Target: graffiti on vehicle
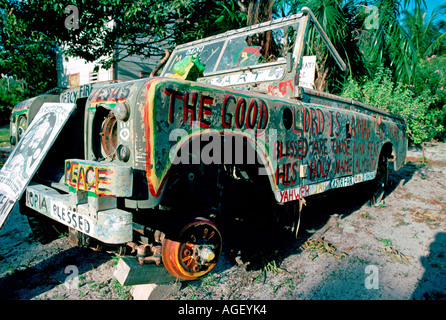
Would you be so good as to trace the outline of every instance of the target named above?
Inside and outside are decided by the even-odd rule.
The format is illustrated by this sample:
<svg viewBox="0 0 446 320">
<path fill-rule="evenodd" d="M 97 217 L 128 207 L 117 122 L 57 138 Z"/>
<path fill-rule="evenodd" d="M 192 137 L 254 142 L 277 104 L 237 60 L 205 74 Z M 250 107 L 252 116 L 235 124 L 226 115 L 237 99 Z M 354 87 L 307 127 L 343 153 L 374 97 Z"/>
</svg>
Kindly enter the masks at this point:
<svg viewBox="0 0 446 320">
<path fill-rule="evenodd" d="M 217 106 L 215 97 L 197 92 L 182 91 L 166 88 L 163 93 L 169 100 L 168 122 L 173 124 L 177 117 L 181 119 L 183 124 L 188 122 L 191 126 L 196 120 L 201 128 L 209 129 L 211 127 L 212 117 L 216 117 L 219 121 L 221 118 L 220 127 L 226 129 L 236 127 L 237 129 L 264 130 L 268 121 L 268 107 L 263 99 L 254 98 L 248 99 L 244 97 L 237 97 L 231 94 L 226 94 L 219 109 L 221 116 L 216 116 L 217 112 L 215 109 Z M 177 101 L 182 101 L 180 107 L 183 110 L 177 113 L 176 104 Z M 235 111 L 230 112 L 230 108 Z"/>
<path fill-rule="evenodd" d="M 376 173 L 376 167 L 380 151 L 389 130 L 385 123 L 379 125 L 372 116 L 343 109 L 339 110 L 316 104 L 286 101 L 284 99 L 245 93 L 176 80 L 159 79 L 148 82 L 147 104 L 145 108 L 145 140 L 146 172 L 151 195 L 159 196 L 171 166 L 178 159 L 180 147 L 198 139 L 208 143 L 206 148 L 197 147 L 198 152 L 207 151 L 207 159 L 211 159 L 210 163 L 217 163 L 224 158 L 217 155 L 222 152 L 222 136 L 233 135 L 241 135 L 248 139 L 265 165 L 272 185 L 277 193 L 277 199 L 283 202 L 294 200 L 309 195 L 323 192 L 327 189 L 350 185 L 362 181 Z M 391 132 L 392 139 L 396 139 L 400 132 L 395 124 Z M 291 82 L 283 82 L 281 91 L 291 90 Z M 284 123 L 281 128 L 270 125 Z M 199 162 L 205 158 L 199 153 Z M 284 109 L 289 109 L 285 117 Z M 179 160 L 188 161 L 188 157 Z M 166 137 L 170 143 L 166 145 Z M 280 92 L 279 83 L 277 89 Z"/>
<path fill-rule="evenodd" d="M 74 161 L 67 160 L 65 163 L 65 168 L 64 183 L 78 191 L 78 190 L 91 192 L 95 195 L 113 195 L 108 187 L 113 182 L 110 176 L 114 173 L 108 166 L 100 166 Z"/>
<path fill-rule="evenodd" d="M 105 86 L 96 90 L 91 93 L 89 98 L 91 103 L 108 102 L 116 102 L 123 101 L 129 97 L 132 88 L 132 84 L 127 84 L 125 85 L 113 85 Z"/>
<path fill-rule="evenodd" d="M 88 83 L 90 84 L 85 84 L 75 88 L 68 90 L 61 94 L 60 99 L 61 103 L 76 103 L 76 100 L 80 98 L 84 98 L 89 96 L 93 91 L 93 83 Z"/>
</svg>

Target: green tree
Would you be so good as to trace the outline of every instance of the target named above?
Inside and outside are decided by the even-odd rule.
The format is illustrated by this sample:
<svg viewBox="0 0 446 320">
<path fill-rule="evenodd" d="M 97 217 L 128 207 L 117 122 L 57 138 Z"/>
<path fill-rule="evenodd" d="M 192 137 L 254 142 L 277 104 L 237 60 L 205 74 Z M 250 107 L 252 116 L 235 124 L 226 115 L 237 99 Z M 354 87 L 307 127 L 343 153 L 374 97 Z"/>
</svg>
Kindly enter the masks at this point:
<svg viewBox="0 0 446 320">
<path fill-rule="evenodd" d="M 339 92 L 343 81 L 350 75 L 362 75 L 365 73 L 361 52 L 360 54 L 356 33 L 362 26 L 364 22 L 365 16 L 361 13 L 365 10 L 360 6 L 356 6 L 354 1 L 328 0 L 321 0 L 287 1 L 284 0 L 279 2 L 281 12 L 285 14 L 286 8 L 290 8 L 288 14 L 300 12 L 303 6 L 310 8 L 332 42 L 334 46 L 338 51 L 347 64 L 348 73 L 343 73 L 337 66 L 315 28 L 310 29 L 307 40 L 307 46 L 306 55 L 314 55 L 318 56 L 316 71 L 317 72 L 315 85 L 317 89 L 323 91 L 327 89 L 332 92 Z"/>
<path fill-rule="evenodd" d="M 379 68 L 384 67 L 389 68 L 392 72 L 394 80 L 398 82 L 401 81 L 407 84 L 412 82 L 420 56 L 430 53 L 436 53 L 444 44 L 444 34 L 439 31 L 440 24 L 434 22 L 435 12 L 430 18 L 426 16 L 424 9 L 426 4 L 421 0 L 377 0 L 372 3 L 377 10 L 378 17 L 376 23 L 376 28 L 365 28 L 361 30 L 360 48 L 364 53 L 364 60 L 369 71 L 369 75 Z M 406 11 L 410 4 L 414 5 L 415 9 L 412 13 Z"/>
<path fill-rule="evenodd" d="M 366 68 L 367 72 L 365 77 L 355 77 L 359 90 L 370 88 L 370 81 L 381 86 L 375 88 L 384 98 L 383 89 L 388 86 L 387 91 L 392 93 L 392 99 L 386 99 L 396 105 L 386 108 L 406 118 L 412 140 L 416 142 L 427 141 L 434 138 L 443 139 L 445 135 L 446 117 L 445 81 L 446 61 L 445 21 L 439 18 L 437 14 L 440 9 L 446 11 L 445 6 L 438 8 L 430 17 L 426 14 L 424 1 L 377 0 L 369 2 L 368 6 L 376 9 L 377 16 L 372 28 L 365 26 L 358 30 L 358 46 L 363 54 L 362 59 Z M 366 102 L 379 107 L 379 100 L 373 99 L 369 97 Z M 384 68 L 388 70 L 384 77 L 380 71 Z M 414 10 L 408 11 L 409 4 L 414 5 Z M 356 98 L 363 101 L 359 94 Z M 351 79 L 347 84 L 352 85 Z M 409 109 L 413 107 L 413 114 Z"/>
<path fill-rule="evenodd" d="M 32 29 L 29 21 L 20 16 L 14 7 L 8 7 L 0 11 L 0 73 L 6 76 L 10 76 L 17 80 L 25 81 L 27 90 L 32 94 L 36 95 L 55 87 L 57 82 L 57 78 L 55 61 L 56 55 L 56 48 L 53 43 L 44 32 Z"/>
<path fill-rule="evenodd" d="M 7 27 L 2 38 L 10 38 L 20 42 L 20 46 L 26 49 L 30 46 L 38 44 L 56 48 L 59 44 L 67 56 L 79 57 L 91 62 L 101 58 L 102 67 L 106 69 L 114 62 L 116 50 L 120 50 L 127 55 L 120 54 L 118 59 L 123 59 L 129 55 L 156 56 L 162 56 L 166 45 L 172 47 L 177 44 L 218 33 L 233 28 L 240 28 L 246 20 L 246 15 L 240 6 L 229 0 L 142 0 L 138 1 L 118 0 L 75 0 L 71 1 L 49 0 L 31 0 L 27 1 L 9 0 L 0 0 L 4 9 L 1 13 L 4 17 L 2 25 Z M 71 23 L 70 10 L 66 11 L 68 5 L 76 6 L 78 13 L 78 22 L 74 28 Z M 9 54 L 11 47 L 4 47 L 3 53 Z M 18 28 L 20 32 L 11 32 Z"/>
<path fill-rule="evenodd" d="M 410 12 L 406 10 L 403 13 L 402 25 L 406 32 L 413 47 L 413 49 L 418 61 L 433 54 L 440 55 L 446 54 L 446 41 L 444 24 L 444 20 L 437 20 L 439 9 L 433 11 L 433 12 L 429 17 L 423 7 Z"/>
<path fill-rule="evenodd" d="M 175 29 L 173 33 L 174 44 L 180 44 L 210 36 L 222 33 L 229 30 L 241 28 L 246 25 L 247 15 L 247 7 L 245 4 L 246 1 L 220 0 L 194 0 L 192 4 L 180 13 L 179 17 L 175 22 Z"/>
<path fill-rule="evenodd" d="M 413 92 L 409 86 L 400 82 L 395 84 L 392 79 L 391 70 L 380 68 L 372 78 L 367 79 L 362 85 L 351 78 L 346 82 L 343 89 L 342 96 L 355 99 L 396 115 L 403 117 L 407 125 L 407 132 L 410 139 L 417 144 L 438 137 L 444 130 L 441 111 L 431 107 L 434 102 L 435 98 L 431 96 L 427 90 L 417 95 Z"/>
<path fill-rule="evenodd" d="M 137 1 L 121 0 L 30 0 L 26 1 L 14 0 L 0 0 L 0 74 L 22 81 L 26 84 L 23 98 L 31 97 L 57 87 L 56 54 L 58 48 L 62 50 L 66 56 L 80 57 L 90 62 L 97 61 L 105 70 L 114 63 L 130 55 L 155 56 L 163 56 L 166 45 L 171 48 L 175 45 L 245 25 L 246 17 L 244 6 L 229 0 L 141 0 Z M 69 5 L 77 7 L 78 16 L 70 9 Z"/>
<path fill-rule="evenodd" d="M 26 85 L 23 81 L 17 81 L 10 77 L 2 76 L 0 79 L 0 123 L 8 123 L 10 114 L 11 107 L 23 100 L 26 96 L 25 94 L 27 90 Z"/>
</svg>

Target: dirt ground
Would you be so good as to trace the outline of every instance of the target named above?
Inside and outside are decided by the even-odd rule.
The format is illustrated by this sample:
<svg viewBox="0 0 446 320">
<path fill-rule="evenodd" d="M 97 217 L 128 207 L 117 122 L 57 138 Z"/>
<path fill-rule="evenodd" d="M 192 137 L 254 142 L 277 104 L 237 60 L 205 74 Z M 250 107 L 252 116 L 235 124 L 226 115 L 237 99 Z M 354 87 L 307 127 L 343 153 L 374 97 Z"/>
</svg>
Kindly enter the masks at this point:
<svg viewBox="0 0 446 320">
<path fill-rule="evenodd" d="M 397 172 L 391 171 L 390 184 L 384 200 L 379 206 L 369 208 L 355 187 L 341 189 L 315 201 L 310 200 L 302 215 L 300 234 L 297 240 L 291 240 L 249 229 L 225 239 L 225 248 L 219 263 L 210 274 L 199 280 L 178 284 L 178 289 L 164 299 L 202 300 L 206 299 L 241 300 L 254 299 L 283 300 L 446 300 L 446 143 L 433 143 L 427 144 L 425 152 L 426 164 L 421 163 L 421 150 L 411 147 L 408 153 L 408 163 Z M 115 300 L 132 299 L 129 287 L 123 287 L 113 276 L 119 257 L 113 254 L 74 247 L 63 237 L 43 245 L 32 240 L 31 230 L 25 217 L 21 215 L 17 206 L 0 232 L 0 300 Z"/>
</svg>

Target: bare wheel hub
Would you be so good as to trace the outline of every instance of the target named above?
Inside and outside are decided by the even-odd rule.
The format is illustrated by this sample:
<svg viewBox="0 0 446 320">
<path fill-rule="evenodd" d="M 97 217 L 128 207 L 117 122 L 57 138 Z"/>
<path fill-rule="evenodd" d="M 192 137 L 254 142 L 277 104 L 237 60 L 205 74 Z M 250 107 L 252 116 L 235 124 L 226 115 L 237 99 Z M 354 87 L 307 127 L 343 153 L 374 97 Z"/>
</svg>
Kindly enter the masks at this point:
<svg viewBox="0 0 446 320">
<path fill-rule="evenodd" d="M 220 233 L 214 224 L 207 220 L 201 219 L 185 226 L 179 235 L 178 241 L 165 239 L 162 250 L 163 258 L 163 262 L 168 271 L 175 276 L 182 279 L 195 279 L 202 276 L 210 271 L 215 265 L 220 257 L 222 242 Z"/>
</svg>

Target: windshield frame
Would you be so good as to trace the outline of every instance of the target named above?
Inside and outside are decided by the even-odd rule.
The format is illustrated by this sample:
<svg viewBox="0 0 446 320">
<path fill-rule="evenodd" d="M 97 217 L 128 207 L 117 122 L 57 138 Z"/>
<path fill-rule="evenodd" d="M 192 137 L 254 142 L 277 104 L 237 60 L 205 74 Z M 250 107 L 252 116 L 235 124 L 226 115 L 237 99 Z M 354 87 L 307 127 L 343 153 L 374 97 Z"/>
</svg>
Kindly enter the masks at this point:
<svg viewBox="0 0 446 320">
<path fill-rule="evenodd" d="M 287 64 L 287 57 L 270 62 L 259 63 L 248 66 L 242 66 L 220 70 L 217 70 L 224 54 L 226 47 L 231 40 L 241 37 L 244 37 L 272 30 L 283 28 L 290 26 L 295 29 L 295 38 L 292 50 L 292 55 L 294 62 L 298 61 L 300 52 L 302 48 L 302 41 L 306 26 L 306 19 L 302 18 L 306 16 L 302 12 L 288 17 L 266 22 L 236 30 L 232 30 L 218 35 L 177 46 L 162 71 L 161 76 L 168 76 L 174 73 L 171 70 L 174 64 L 179 61 L 177 57 L 179 53 L 189 50 L 193 50 L 200 47 L 207 46 L 223 41 L 223 46 L 220 50 L 219 55 L 213 67 L 212 71 L 208 71 L 204 73 L 204 78 L 251 69 L 269 68 Z"/>
</svg>

